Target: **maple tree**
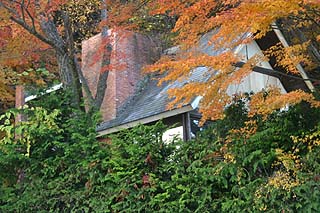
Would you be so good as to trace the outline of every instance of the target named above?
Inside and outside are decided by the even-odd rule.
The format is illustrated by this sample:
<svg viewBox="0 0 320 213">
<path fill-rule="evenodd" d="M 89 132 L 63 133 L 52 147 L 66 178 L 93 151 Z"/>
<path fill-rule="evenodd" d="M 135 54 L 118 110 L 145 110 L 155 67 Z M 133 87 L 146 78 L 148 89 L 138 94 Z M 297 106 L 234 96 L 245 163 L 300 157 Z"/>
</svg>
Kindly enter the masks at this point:
<svg viewBox="0 0 320 213">
<path fill-rule="evenodd" d="M 1 21 L 0 27 L 2 31 L 0 41 L 0 45 L 3 49 L 0 54 L 0 64 L 7 67 L 12 68 L 20 73 L 31 67 L 34 69 L 45 66 L 45 68 L 51 72 L 58 70 L 59 79 L 63 83 L 64 87 L 71 90 L 73 94 L 73 105 L 77 106 L 81 108 L 81 99 L 84 97 L 90 109 L 98 110 L 101 106 L 107 86 L 107 82 L 108 74 L 111 69 L 110 59 L 112 50 L 108 29 L 113 29 L 121 25 L 121 29 L 126 29 L 135 30 L 139 28 L 149 32 L 155 29 L 158 25 L 151 22 L 162 22 L 162 26 L 165 27 L 163 16 L 156 16 L 152 20 L 145 10 L 147 1 L 141 0 L 137 1 L 101 0 L 54 0 L 50 1 L 34 0 L 21 0 L 17 1 L 3 0 L 0 3 L 0 17 Z M 104 59 L 103 70 L 100 74 L 97 83 L 97 88 L 96 92 L 90 90 L 86 80 L 83 75 L 81 68 L 81 42 L 100 32 L 102 32 L 103 40 L 101 47 L 97 48 L 97 58 L 103 55 Z"/>
<path fill-rule="evenodd" d="M 295 0 L 291 1 L 281 0 L 262 0 L 258 1 L 246 0 L 190 0 L 186 1 L 174 0 L 158 0 L 150 2 L 149 6 L 153 8 L 152 14 L 167 14 L 178 17 L 173 30 L 177 35 L 175 39 L 177 45 L 183 50 L 174 55 L 165 56 L 157 63 L 147 68 L 147 72 L 159 72 L 166 75 L 160 79 L 160 84 L 164 81 L 174 81 L 178 79 L 187 79 L 193 69 L 203 65 L 208 68 L 206 74 L 211 77 L 205 82 L 191 82 L 180 88 L 176 88 L 169 91 L 169 95 L 175 98 L 169 107 L 189 102 L 196 96 L 203 96 L 199 107 L 204 120 L 222 118 L 224 107 L 232 102 L 232 97 L 226 93 L 230 85 L 238 83 L 263 61 L 267 61 L 274 56 L 277 60 L 277 66 L 282 68 L 284 73 L 291 76 L 291 73 L 298 74 L 298 78 L 303 79 L 312 93 L 317 91 L 315 85 L 319 79 L 310 80 L 306 74 L 301 69 L 303 65 L 305 71 L 319 72 L 320 60 L 319 48 L 320 30 L 319 20 L 320 8 L 320 2 L 316 0 Z M 252 112 L 264 114 L 270 113 L 271 109 L 276 109 L 305 100 L 311 102 L 315 106 L 320 106 L 314 96 L 304 91 L 296 90 L 284 95 L 272 88 L 267 96 L 258 94 L 252 98 Z M 256 39 L 260 39 L 273 30 L 280 30 L 284 32 L 289 42 L 285 44 L 277 44 L 269 48 L 264 52 L 264 56 L 256 55 L 240 66 L 235 66 L 242 58 L 234 53 L 234 49 L 242 44 L 247 44 Z M 209 55 L 198 49 L 201 36 L 210 32 L 211 37 L 209 43 L 216 55 Z M 271 74 L 271 70 L 267 70 L 265 74 Z M 272 102 L 272 106 L 267 104 Z"/>
<path fill-rule="evenodd" d="M 175 41 L 184 51 L 174 56 L 164 57 L 157 63 L 148 69 L 168 74 L 160 82 L 185 78 L 189 75 L 191 70 L 199 66 L 206 66 L 211 77 L 207 82 L 199 83 L 190 83 L 181 88 L 171 90 L 170 95 L 176 99 L 171 105 L 189 101 L 196 96 L 202 96 L 200 111 L 203 115 L 203 120 L 221 118 L 224 107 L 232 101 L 232 97 L 226 94 L 229 85 L 239 82 L 252 71 L 254 67 L 262 61 L 272 57 L 277 58 L 277 65 L 292 73 L 300 73 L 295 66 L 300 63 L 304 69 L 310 71 L 318 69 L 320 61 L 319 48 L 319 1 L 311 0 L 307 1 L 297 0 L 291 1 L 279 0 L 275 1 L 265 0 L 258 1 L 244 0 L 188 0 L 182 2 L 178 0 L 126 1 L 86 1 L 66 0 L 44 1 L 37 0 L 29 1 L 22 0 L 18 1 L 2 0 L 0 4 L 3 34 L 0 42 L 6 51 L 1 51 L 2 59 L 9 55 L 11 60 L 1 60 L 1 64 L 9 66 L 31 63 L 36 67 L 35 63 L 47 60 L 45 64 L 57 65 L 43 56 L 44 51 L 54 51 L 61 80 L 67 88 L 71 88 L 74 93 L 74 104 L 79 105 L 82 95 L 83 87 L 90 104 L 100 109 L 108 75 L 108 65 L 105 72 L 100 75 L 98 93 L 94 97 L 90 91 L 82 74 L 79 62 L 80 50 L 80 42 L 99 31 L 96 27 L 100 24 L 107 29 L 116 25 L 126 26 L 127 29 L 138 29 L 147 32 L 161 25 L 167 31 L 173 25 L 172 35 L 176 35 Z M 258 56 L 253 57 L 240 67 L 233 66 L 241 60 L 232 50 L 238 46 L 263 37 L 275 27 L 287 32 L 290 42 L 288 46 L 278 45 L 269 48 L 265 53 L 264 57 Z M 214 30 L 210 42 L 214 50 L 225 50 L 214 56 L 205 54 L 195 48 L 201 36 Z M 314 97 L 298 90 L 283 99 L 289 101 L 277 101 L 278 105 L 272 108 L 278 108 L 289 102 L 295 103 L 301 100 L 313 101 Z M 277 95 L 267 97 L 281 99 L 285 97 L 281 94 L 270 92 Z M 311 90 L 315 89 L 310 80 L 305 80 Z M 266 112 L 269 110 L 256 110 L 256 112 Z M 108 51 L 111 47 L 106 45 Z"/>
<path fill-rule="evenodd" d="M 0 3 L 1 16 L 1 23 L 0 27 L 2 31 L 0 44 L 3 49 L 1 53 L 0 65 L 13 68 L 20 71 L 30 67 L 36 69 L 44 66 L 52 72 L 54 69 L 59 70 L 59 77 L 65 88 L 70 89 L 73 94 L 73 105 L 80 108 L 82 95 L 82 86 L 86 93 L 85 95 L 89 100 L 90 105 L 98 110 L 102 102 L 103 95 L 92 96 L 81 71 L 80 60 L 81 41 L 98 32 L 99 21 L 107 18 L 107 13 L 105 8 L 106 2 L 98 0 L 93 1 L 61 0 L 50 1 L 34 0 L 27 1 L 23 0 L 16 1 L 2 0 Z M 99 84 L 101 87 L 106 88 L 106 79 L 107 75 L 100 75 Z M 107 33 L 107 25 L 103 28 Z M 103 93 L 105 89 L 98 90 Z"/>
</svg>

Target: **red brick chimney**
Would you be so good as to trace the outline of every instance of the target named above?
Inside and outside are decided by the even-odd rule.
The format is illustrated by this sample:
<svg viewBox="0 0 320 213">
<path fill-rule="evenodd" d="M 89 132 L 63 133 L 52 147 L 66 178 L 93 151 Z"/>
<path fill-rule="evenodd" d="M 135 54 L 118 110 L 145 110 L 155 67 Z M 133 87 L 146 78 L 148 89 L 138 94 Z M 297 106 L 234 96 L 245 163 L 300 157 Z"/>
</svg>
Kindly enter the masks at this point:
<svg viewBox="0 0 320 213">
<path fill-rule="evenodd" d="M 109 39 L 108 39 L 112 46 L 112 50 L 110 62 L 111 66 L 107 81 L 107 87 L 104 99 L 101 108 L 101 110 L 103 121 L 114 119 L 120 106 L 131 96 L 134 94 L 137 83 L 142 77 L 141 70 L 144 65 L 154 62 L 158 56 L 156 45 L 150 38 L 143 35 L 127 31 L 113 31 L 109 31 Z M 101 34 L 99 34 L 87 40 L 82 42 L 82 70 L 85 78 L 87 79 L 90 89 L 94 97 L 96 90 L 99 76 L 102 71 L 103 58 L 103 54 L 97 54 L 97 51 L 101 51 L 101 45 L 103 45 L 103 38 Z"/>
</svg>

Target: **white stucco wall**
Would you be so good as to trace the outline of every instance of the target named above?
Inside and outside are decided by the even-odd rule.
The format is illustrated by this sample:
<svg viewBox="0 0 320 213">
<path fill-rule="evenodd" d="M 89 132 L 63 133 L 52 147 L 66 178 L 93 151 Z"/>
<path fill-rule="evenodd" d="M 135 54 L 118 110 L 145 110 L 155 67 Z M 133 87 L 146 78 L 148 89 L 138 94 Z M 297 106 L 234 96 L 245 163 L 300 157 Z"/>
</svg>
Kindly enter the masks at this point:
<svg viewBox="0 0 320 213">
<path fill-rule="evenodd" d="M 183 140 L 183 126 L 179 126 L 177 127 L 176 127 L 169 129 L 164 132 L 162 136 L 162 140 L 166 143 L 170 143 L 175 137 L 175 139 L 179 139 Z"/>
<path fill-rule="evenodd" d="M 258 92 L 270 86 L 274 86 L 279 87 L 282 93 L 286 93 L 286 92 L 280 81 L 277 78 L 259 73 L 255 72 L 250 73 L 246 78 L 244 78 L 240 84 L 230 85 L 229 89 L 228 90 L 228 94 L 232 95 L 232 94 L 244 92 Z M 235 54 L 238 54 L 242 56 L 242 61 L 245 62 L 250 58 L 257 54 L 262 54 L 261 50 L 255 41 L 251 42 L 253 43 L 243 45 L 238 47 L 235 51 Z M 272 69 L 271 65 L 267 62 L 262 62 L 260 66 L 264 68 Z"/>
</svg>

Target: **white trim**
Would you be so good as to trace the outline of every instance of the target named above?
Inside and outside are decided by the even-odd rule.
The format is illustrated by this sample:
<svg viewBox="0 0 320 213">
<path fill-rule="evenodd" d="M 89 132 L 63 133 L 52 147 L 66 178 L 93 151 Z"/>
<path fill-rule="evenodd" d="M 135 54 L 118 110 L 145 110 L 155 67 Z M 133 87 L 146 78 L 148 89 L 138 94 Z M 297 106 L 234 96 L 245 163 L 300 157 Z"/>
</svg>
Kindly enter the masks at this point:
<svg viewBox="0 0 320 213">
<path fill-rule="evenodd" d="M 198 108 L 200 102 L 202 98 L 202 96 L 197 96 L 193 101 L 191 104 L 192 108 L 194 109 Z"/>
<path fill-rule="evenodd" d="M 170 117 L 175 115 L 180 114 L 191 111 L 194 109 L 191 105 L 189 105 L 176 109 L 168 111 L 155 115 L 138 120 L 127 123 L 117 126 L 113 127 L 100 131 L 98 131 L 98 137 L 112 133 L 118 132 L 118 131 L 126 129 L 131 128 L 140 124 L 146 124 L 151 122 L 160 120 L 164 118 Z"/>
<path fill-rule="evenodd" d="M 61 88 L 62 88 L 63 83 L 62 85 L 62 83 L 59 84 L 54 86 L 46 90 L 44 91 L 46 92 L 41 93 L 40 96 L 45 95 L 43 94 L 47 94 L 49 93 L 57 90 Z M 32 95 L 30 96 L 29 96 L 25 98 L 25 102 L 27 102 L 37 98 L 39 95 Z"/>
</svg>

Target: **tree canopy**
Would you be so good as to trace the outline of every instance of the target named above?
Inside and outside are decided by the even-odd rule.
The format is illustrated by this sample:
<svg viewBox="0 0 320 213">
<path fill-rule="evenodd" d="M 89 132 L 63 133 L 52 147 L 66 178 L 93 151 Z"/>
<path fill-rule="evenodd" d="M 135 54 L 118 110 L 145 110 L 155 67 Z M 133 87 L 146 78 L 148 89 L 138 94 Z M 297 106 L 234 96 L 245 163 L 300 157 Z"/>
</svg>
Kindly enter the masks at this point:
<svg viewBox="0 0 320 213">
<path fill-rule="evenodd" d="M 80 42 L 105 28 L 119 26 L 134 30 L 139 30 L 153 35 L 166 33 L 159 38 L 172 40 L 184 50 L 188 50 L 174 56 L 164 57 L 158 62 L 147 69 L 152 72 L 154 71 L 168 74 L 159 81 L 173 81 L 177 79 L 186 78 L 195 67 L 202 66 L 208 67 L 208 74 L 212 76 L 207 82 L 186 84 L 183 88 L 171 90 L 170 95 L 175 98 L 172 106 L 178 103 L 187 102 L 195 96 L 203 96 L 200 107 L 204 120 L 221 118 L 224 107 L 232 101 L 232 97 L 226 95 L 226 90 L 230 84 L 238 83 L 251 72 L 253 67 L 258 66 L 261 62 L 276 58 L 277 66 L 281 68 L 281 72 L 294 74 L 300 76 L 312 92 L 317 92 L 318 74 L 320 61 L 319 46 L 319 2 L 315 0 L 307 1 L 296 0 L 292 1 L 277 0 L 271 1 L 230 0 L 226 1 L 216 0 L 190 0 L 181 2 L 177 0 L 127 1 L 81 1 L 69 0 L 41 1 L 9 1 L 5 0 L 0 2 L 1 14 L 1 61 L 2 66 L 18 69 L 29 67 L 51 66 L 59 70 L 59 77 L 66 87 L 71 88 L 74 93 L 74 104 L 79 105 L 83 90 L 88 100 L 96 109 L 100 109 L 102 95 L 93 96 L 90 91 L 82 74 L 80 63 Z M 284 33 L 288 43 L 284 45 L 277 44 L 270 47 L 264 52 L 264 56 L 258 55 L 252 58 L 243 66 L 239 68 L 234 65 L 242 59 L 231 50 L 242 44 L 246 44 L 255 39 L 261 39 L 270 31 L 279 29 Z M 313 96 L 301 91 L 292 91 L 292 94 L 284 96 L 276 92 L 274 98 L 287 101 L 277 101 L 278 105 L 273 108 L 278 108 L 286 104 L 307 100 L 318 106 Z M 213 50 L 225 50 L 215 56 L 210 56 L 195 50 L 202 35 L 214 31 L 210 40 Z M 105 92 L 107 75 L 100 75 L 99 81 L 102 88 L 99 92 Z M 308 78 L 315 73 L 316 78 Z M 213 74 L 219 69 L 219 75 Z M 104 72 L 108 73 L 108 65 Z M 301 68 L 307 72 L 301 72 Z"/>
<path fill-rule="evenodd" d="M 277 62 L 276 66 L 281 68 L 283 73 L 289 74 L 294 73 L 304 80 L 311 92 L 319 91 L 315 86 L 320 79 L 309 80 L 309 76 L 314 73 L 318 76 L 320 64 L 319 43 L 320 26 L 319 22 L 320 2 L 315 0 L 307 1 L 296 0 L 292 1 L 279 0 L 275 1 L 265 0 L 260 1 L 240 0 L 221 1 L 217 0 L 179 1 L 160 0 L 151 2 L 153 14 L 167 14 L 178 17 L 173 30 L 176 34 L 175 41 L 182 49 L 187 50 L 172 56 L 163 57 L 159 62 L 149 67 L 149 72 L 159 72 L 167 75 L 159 81 L 172 81 L 183 78 L 187 78 L 191 70 L 199 66 L 208 66 L 207 74 L 212 77 L 205 83 L 190 83 L 181 88 L 171 90 L 170 95 L 175 98 L 171 105 L 189 102 L 194 96 L 203 96 L 199 107 L 204 120 L 221 118 L 224 107 L 232 102 L 232 97 L 226 94 L 227 88 L 232 84 L 238 83 L 263 61 L 267 61 L 274 56 Z M 257 55 L 248 60 L 246 64 L 240 68 L 235 66 L 241 59 L 239 55 L 234 54 L 234 48 L 242 44 L 247 44 L 256 39 L 260 39 L 273 30 L 281 30 L 287 37 L 287 44 L 276 44 L 264 51 L 264 56 Z M 251 108 L 269 106 L 267 102 L 273 102 L 272 109 L 281 108 L 287 104 L 300 102 L 302 100 L 313 102 L 314 106 L 319 106 L 314 96 L 297 89 L 288 94 L 283 95 L 278 92 L 269 92 L 275 96 L 268 96 L 271 100 L 260 98 L 260 105 L 255 105 Z M 196 50 L 201 35 L 214 31 L 210 40 L 212 50 L 220 50 L 219 54 L 212 56 Z M 262 109 L 255 111 L 261 113 L 266 111 Z M 308 72 L 305 76 L 301 68 Z"/>
<path fill-rule="evenodd" d="M 157 26 L 161 26 L 161 30 L 166 28 L 164 16 L 152 16 L 147 14 L 146 7 L 146 1 L 120 1 L 116 0 L 112 1 L 97 0 L 91 1 L 87 0 L 83 1 L 73 0 L 59 0 L 47 1 L 37 0 L 25 1 L 25 0 L 13 1 L 5 0 L 0 2 L 1 34 L 0 44 L 1 48 L 0 65 L 10 70 L 21 73 L 30 68 L 34 69 L 45 68 L 52 73 L 57 73 L 58 78 L 63 83 L 64 88 L 71 89 L 74 93 L 72 105 L 73 104 L 81 108 L 81 100 L 84 96 L 91 109 L 98 110 L 101 106 L 105 91 L 107 87 L 107 74 L 110 70 L 110 60 L 106 60 L 111 55 L 105 54 L 106 62 L 97 82 L 98 87 L 96 92 L 90 91 L 81 69 L 81 42 L 98 33 L 103 31 L 104 40 L 103 44 L 105 47 L 98 48 L 97 54 L 104 54 L 104 51 L 111 52 L 112 48 L 109 44 L 108 29 L 118 27 L 129 29 L 139 29 L 146 32 L 159 31 Z"/>
<path fill-rule="evenodd" d="M 238 82 L 263 60 L 275 57 L 283 71 L 300 75 L 298 64 L 308 72 L 308 76 L 319 70 L 319 1 L 252 0 L 212 0 L 96 1 L 56 0 L 52 1 L 36 0 L 1 0 L 0 4 L 1 50 L 0 64 L 3 83 L 15 82 L 16 78 L 33 77 L 38 73 L 45 76 L 48 71 L 57 68 L 62 81 L 71 93 L 56 91 L 46 95 L 44 100 L 34 100 L 28 108 L 11 110 L 0 116 L 0 132 L 6 136 L 0 139 L 0 210 L 6 212 L 68 211 L 81 212 L 176 212 L 204 212 L 319 211 L 319 173 L 320 135 L 318 102 L 316 98 L 317 88 L 315 80 L 308 79 L 314 88 L 313 94 L 298 89 L 284 95 L 274 88 L 252 95 L 245 95 L 235 98 L 228 96 L 226 90 L 230 84 Z M 183 88 L 172 90 L 170 94 L 176 98 L 172 104 L 186 102 L 199 95 L 203 97 L 200 108 L 204 120 L 222 118 L 211 125 L 193 140 L 187 143 L 174 138 L 170 143 L 163 141 L 162 134 L 167 128 L 160 123 L 150 126 L 138 126 L 98 141 L 96 137 L 97 114 L 86 114 L 79 108 L 82 91 L 79 80 L 86 86 L 81 74 L 79 55 L 80 42 L 98 31 L 100 27 L 113 27 L 118 24 L 147 33 L 168 32 L 172 27 L 172 31 L 166 39 L 174 41 L 183 51 L 174 55 L 166 56 L 147 70 L 167 74 L 161 81 L 172 81 L 187 77 L 193 69 L 199 66 L 209 67 L 207 73 L 210 78 L 207 82 L 186 84 Z M 255 56 L 239 69 L 234 65 L 241 60 L 232 50 L 237 46 L 261 38 L 274 29 L 281 29 L 289 42 L 287 46 L 277 45 L 269 48 L 265 53 L 265 57 Z M 200 37 L 209 32 L 214 32 L 210 41 L 213 49 L 225 50 L 220 54 L 212 56 L 195 51 Z M 17 113 L 25 113 L 29 119 L 16 124 L 11 123 Z M 87 94 L 94 106 L 99 108 L 100 101 Z M 297 104 L 284 110 L 276 110 L 288 104 Z M 0 88 L 0 95 L 5 93 L 10 87 Z M 106 81 L 104 74 L 99 81 Z"/>
<path fill-rule="evenodd" d="M 1 44 L 3 49 L 1 52 L 1 65 L 15 69 L 19 68 L 23 70 L 30 67 L 35 69 L 41 67 L 51 71 L 58 70 L 60 81 L 63 83 L 64 87 L 72 90 L 74 94 L 72 104 L 81 107 L 82 90 L 80 80 L 81 79 L 90 102 L 95 106 L 95 100 L 87 87 L 86 82 L 82 75 L 80 63 L 80 46 L 82 40 L 87 38 L 98 32 L 98 28 L 101 17 L 101 10 L 106 10 L 103 7 L 103 2 L 98 1 L 67 1 L 63 0 L 47 1 L 40 1 L 36 0 L 30 1 L 7 1 L 5 0 L 0 2 L 1 16 L 1 30 L 3 31 L 1 39 Z M 102 86 L 106 88 L 106 81 L 102 78 Z M 98 110 L 100 106 L 96 106 Z"/>
</svg>

